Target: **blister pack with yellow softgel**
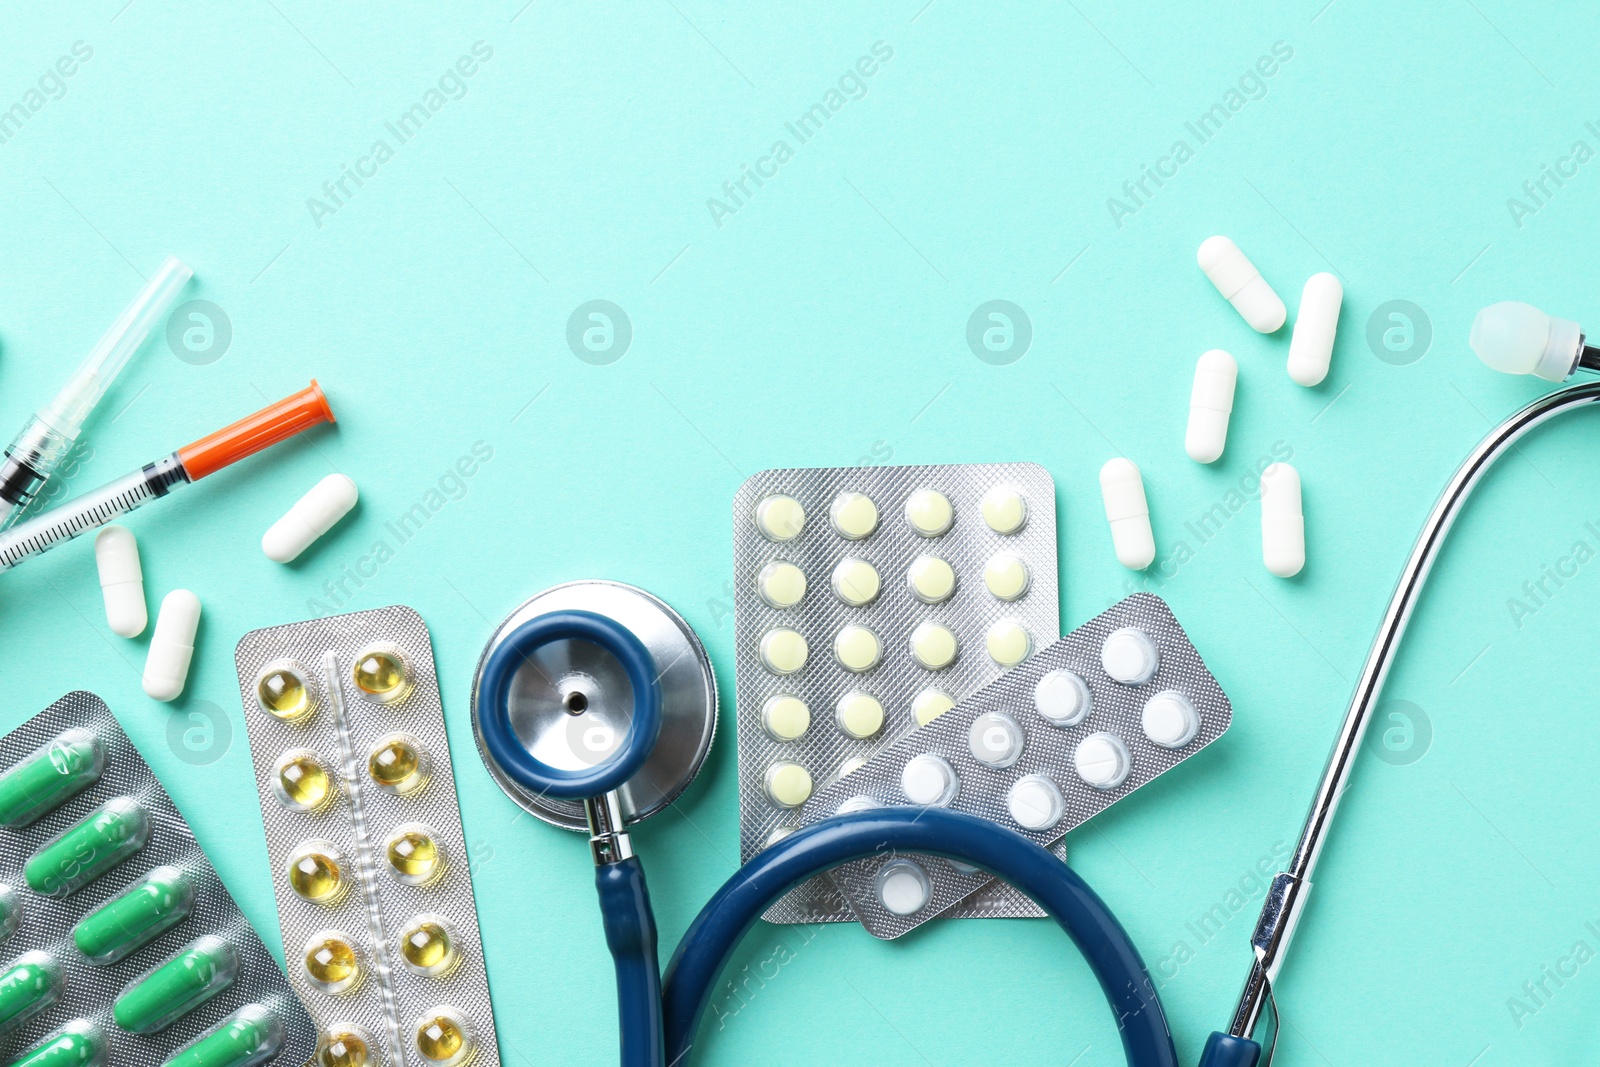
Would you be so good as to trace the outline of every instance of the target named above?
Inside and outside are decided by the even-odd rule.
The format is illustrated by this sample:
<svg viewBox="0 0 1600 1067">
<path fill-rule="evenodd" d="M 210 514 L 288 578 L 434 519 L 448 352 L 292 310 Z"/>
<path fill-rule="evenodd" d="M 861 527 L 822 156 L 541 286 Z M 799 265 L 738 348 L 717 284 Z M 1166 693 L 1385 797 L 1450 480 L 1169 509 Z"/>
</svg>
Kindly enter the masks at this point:
<svg viewBox="0 0 1600 1067">
<path fill-rule="evenodd" d="M 322 1028 L 315 1063 L 320 1067 L 495 1067 L 500 1063 L 483 954 L 432 648 L 425 624 L 415 610 L 396 606 L 251 631 L 237 644 L 236 662 L 266 831 L 290 981 Z"/>
<path fill-rule="evenodd" d="M 289 988 L 282 971 L 228 893 L 177 808 L 104 703 L 95 694 L 79 691 L 65 696 L 0 741 L 0 1058 L 21 1067 L 301 1067 L 316 1047 L 316 1026 Z"/>
</svg>

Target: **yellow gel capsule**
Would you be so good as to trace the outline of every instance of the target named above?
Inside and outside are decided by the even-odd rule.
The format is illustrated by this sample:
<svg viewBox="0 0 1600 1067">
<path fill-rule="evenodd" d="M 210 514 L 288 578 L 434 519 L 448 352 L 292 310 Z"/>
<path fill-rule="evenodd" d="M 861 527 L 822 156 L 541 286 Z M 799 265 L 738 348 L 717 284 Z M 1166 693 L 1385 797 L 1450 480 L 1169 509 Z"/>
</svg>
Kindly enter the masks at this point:
<svg viewBox="0 0 1600 1067">
<path fill-rule="evenodd" d="M 287 876 L 291 889 L 303 899 L 313 903 L 332 903 L 342 896 L 347 887 L 342 865 L 342 856 L 330 842 L 308 842 L 292 853 L 287 866 Z"/>
<path fill-rule="evenodd" d="M 385 853 L 390 872 L 400 882 L 411 885 L 426 885 L 441 875 L 445 867 L 445 854 L 432 830 L 419 822 L 401 826 L 386 842 Z"/>
<path fill-rule="evenodd" d="M 412 687 L 411 671 L 405 659 L 398 650 L 385 646 L 376 646 L 363 651 L 356 659 L 353 671 L 354 683 L 363 694 L 382 703 L 395 703 L 405 699 Z"/>
<path fill-rule="evenodd" d="M 273 786 L 277 799 L 288 810 L 304 813 L 317 811 L 329 801 L 334 793 L 331 775 L 316 754 L 306 749 L 295 749 L 284 754 L 276 764 Z"/>
<path fill-rule="evenodd" d="M 257 687 L 258 700 L 262 708 L 275 717 L 286 722 L 296 722 L 306 717 L 312 709 L 313 701 L 303 674 L 296 665 L 286 662 L 278 662 L 269 665 L 258 680 Z"/>
<path fill-rule="evenodd" d="M 409 971 L 426 976 L 439 976 L 452 971 L 459 961 L 459 952 L 448 920 L 436 915 L 423 915 L 414 919 L 401 933 L 399 943 L 402 960 Z"/>
<path fill-rule="evenodd" d="M 320 1038 L 314 1063 L 316 1067 L 370 1067 L 374 1062 L 371 1050 L 372 1040 L 362 1029 L 353 1025 L 340 1023 L 332 1027 Z"/>
<path fill-rule="evenodd" d="M 360 980 L 362 973 L 360 960 L 355 948 L 344 934 L 336 931 L 327 931 L 313 936 L 306 945 L 303 963 L 306 976 L 317 987 L 331 994 L 342 993 L 354 987 Z"/>
<path fill-rule="evenodd" d="M 465 1062 L 474 1050 L 475 1039 L 465 1020 L 453 1009 L 442 1007 L 429 1012 L 416 1026 L 416 1049 L 428 1063 L 449 1067 Z"/>
<path fill-rule="evenodd" d="M 369 775 L 380 788 L 401 795 L 413 792 L 425 784 L 428 772 L 427 761 L 424 751 L 416 739 L 406 734 L 396 733 L 382 738 L 370 753 L 367 764 Z"/>
</svg>

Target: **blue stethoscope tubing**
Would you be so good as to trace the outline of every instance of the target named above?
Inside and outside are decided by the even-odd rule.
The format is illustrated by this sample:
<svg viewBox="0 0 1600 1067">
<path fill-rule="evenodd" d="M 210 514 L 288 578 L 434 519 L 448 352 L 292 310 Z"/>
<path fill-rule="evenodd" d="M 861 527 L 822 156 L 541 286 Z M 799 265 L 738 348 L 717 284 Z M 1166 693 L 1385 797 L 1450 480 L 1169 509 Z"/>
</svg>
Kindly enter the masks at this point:
<svg viewBox="0 0 1600 1067">
<path fill-rule="evenodd" d="M 607 942 L 616 969 L 622 1067 L 685 1067 L 715 985 L 740 941 L 772 904 L 802 882 L 848 862 L 890 852 L 933 854 L 975 865 L 1015 886 L 1049 912 L 1083 953 L 1114 1014 L 1131 1067 L 1178 1067 L 1175 1047 L 1156 989 L 1131 939 L 1101 899 L 1070 867 L 1024 836 L 986 820 L 941 808 L 888 808 L 835 817 L 799 831 L 766 848 L 733 874 L 693 921 L 669 965 L 664 990 L 658 960 L 658 936 L 642 865 L 636 856 L 596 865 L 596 884 Z M 479 677 L 478 722 L 485 756 L 522 788 L 560 798 L 589 799 L 619 788 L 643 766 L 661 731 L 661 702 L 654 662 L 639 638 L 615 620 L 593 612 L 566 610 L 539 615 L 511 632 L 487 655 Z M 554 767 L 534 757 L 512 728 L 510 698 L 515 673 L 540 648 L 560 640 L 588 640 L 608 650 L 624 666 L 635 700 L 630 730 L 617 749 L 597 766 L 575 770 Z"/>
</svg>

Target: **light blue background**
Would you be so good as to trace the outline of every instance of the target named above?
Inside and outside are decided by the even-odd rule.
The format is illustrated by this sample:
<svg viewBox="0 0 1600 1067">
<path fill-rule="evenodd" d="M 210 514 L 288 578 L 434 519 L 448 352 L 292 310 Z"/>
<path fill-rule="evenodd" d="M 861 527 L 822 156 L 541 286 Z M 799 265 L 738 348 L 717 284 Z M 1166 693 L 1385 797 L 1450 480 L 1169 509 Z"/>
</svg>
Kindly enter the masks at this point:
<svg viewBox="0 0 1600 1067">
<path fill-rule="evenodd" d="M 698 0 L 455 5 L 101 0 L 79 5 L 6 4 L 0 22 L 0 108 L 18 101 L 79 40 L 94 56 L 0 148 L 0 422 L 17 424 L 53 390 L 166 253 L 196 267 L 191 296 L 225 308 L 234 337 L 219 361 L 192 366 L 158 340 L 140 354 L 94 424 L 71 490 L 92 488 L 319 376 L 341 421 L 135 515 L 151 602 L 178 585 L 196 590 L 207 610 L 187 694 L 170 708 L 145 699 L 137 682 L 146 644 L 109 634 L 86 541 L 0 580 L 5 727 L 76 687 L 101 692 L 151 759 L 269 943 L 277 927 L 230 653 L 246 629 L 297 619 L 479 440 L 494 456 L 346 605 L 412 604 L 429 621 L 440 663 L 505 1058 L 509 1064 L 604 1063 L 614 1058 L 611 983 L 583 840 L 520 817 L 473 758 L 466 689 L 490 626 L 530 593 L 566 579 L 603 576 L 643 585 L 679 607 L 708 643 L 724 694 L 733 690 L 729 502 L 743 477 L 768 466 L 1034 459 L 1054 473 L 1060 498 L 1064 624 L 1073 627 L 1131 588 L 1110 550 L 1095 474 L 1118 451 L 1142 466 L 1163 556 L 1188 539 L 1194 558 L 1148 587 L 1167 597 L 1235 701 L 1234 730 L 1208 753 L 1070 836 L 1072 862 L 1110 902 L 1156 969 L 1185 1060 L 1227 1019 L 1246 966 L 1260 883 L 1292 839 L 1399 567 L 1437 490 L 1486 427 L 1539 390 L 1478 366 L 1463 342 L 1477 306 L 1516 297 L 1592 322 L 1600 163 L 1592 160 L 1518 227 L 1506 202 L 1581 139 L 1598 150 L 1593 5 L 1467 0 L 1124 5 L 1110 2 L 727 5 Z M 1594 631 L 1600 564 L 1587 564 L 1519 628 L 1506 603 L 1581 540 L 1600 550 L 1600 485 L 1588 469 L 1600 423 L 1587 413 L 1542 431 L 1488 481 L 1445 554 L 1388 688 L 1431 722 L 1431 743 L 1409 764 L 1362 758 L 1281 987 L 1283 1064 L 1528 1064 L 1591 1061 L 1600 1049 L 1600 963 L 1587 962 L 1518 1027 L 1506 1002 L 1594 933 L 1596 762 Z M 1114 1025 L 1075 950 L 1044 921 L 938 923 L 892 945 L 853 929 L 759 928 L 739 962 L 775 977 L 719 1004 L 700 1063 L 1121 1063 Z M 1337 270 L 1347 291 L 1333 373 L 1317 390 L 1295 387 L 1282 371 L 1289 335 L 1255 336 L 1195 270 L 1194 249 L 1213 231 L 1235 236 L 1292 308 L 1311 272 Z M 667 951 L 737 857 L 733 735 L 726 719 L 707 771 L 681 805 L 639 831 Z M 1304 477 L 1310 564 L 1291 582 L 1263 571 L 1254 503 L 1199 547 L 1184 530 L 1282 440 Z M 720 228 L 705 204 L 881 40 L 894 58 Z M 1142 208 L 1115 226 L 1106 204 L 1280 40 L 1294 55 Z M 494 56 L 319 229 L 305 201 L 352 164 L 478 40 Z M 271 565 L 256 548 L 262 529 L 304 489 L 334 468 L 361 484 L 361 510 L 294 567 Z M 1214 346 L 1236 354 L 1242 375 L 1227 455 L 1208 469 L 1187 460 L 1181 444 L 1194 358 Z M 989 366 L 966 347 L 968 314 L 995 297 L 1024 307 L 1035 335 L 1020 361 Z M 567 348 L 567 316 L 591 298 L 625 307 L 635 334 L 621 361 L 596 367 Z M 1407 366 L 1379 360 L 1365 337 L 1369 317 L 1389 300 L 1414 301 L 1433 328 L 1432 347 Z M 1220 903 L 1228 919 L 1206 944 L 1186 926 Z"/>
</svg>

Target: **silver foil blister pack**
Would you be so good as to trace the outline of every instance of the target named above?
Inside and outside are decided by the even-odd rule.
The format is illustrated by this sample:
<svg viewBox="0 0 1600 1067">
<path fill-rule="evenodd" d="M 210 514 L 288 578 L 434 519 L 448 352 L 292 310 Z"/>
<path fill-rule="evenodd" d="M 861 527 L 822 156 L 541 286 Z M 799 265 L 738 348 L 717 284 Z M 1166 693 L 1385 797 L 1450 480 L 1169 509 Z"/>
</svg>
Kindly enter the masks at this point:
<svg viewBox="0 0 1600 1067">
<path fill-rule="evenodd" d="M 745 861 L 799 822 L 794 798 L 822 788 L 893 741 L 1002 674 L 1014 662 L 1060 633 L 1054 485 L 1045 469 L 1029 463 L 767 470 L 748 478 L 736 495 L 733 508 L 741 855 Z M 855 917 L 826 877 L 807 882 L 767 912 L 775 922 L 849 921 Z M 1032 902 L 1008 887 L 995 884 L 948 914 L 1001 917 L 1041 914 Z"/>
<path fill-rule="evenodd" d="M 364 1045 L 372 1067 L 494 1067 L 500 1062 L 487 977 L 433 653 L 426 625 L 414 610 L 397 606 L 254 630 L 236 647 L 236 663 L 267 838 L 289 979 L 322 1029 L 322 1045 L 332 1062 L 360 1062 L 351 1055 Z"/>
<path fill-rule="evenodd" d="M 1163 599 L 1142 592 L 1129 597 L 1045 648 L 935 721 L 881 749 L 865 766 L 816 794 L 800 811 L 807 826 L 844 811 L 932 803 L 994 821 L 1045 846 L 1214 742 L 1231 725 L 1231 703 Z M 892 939 L 951 908 L 993 880 L 983 872 L 936 857 L 884 855 L 847 864 L 830 873 L 845 900 L 873 935 Z"/>
<path fill-rule="evenodd" d="M 235 903 L 171 799 L 103 701 L 91 692 L 70 693 L 0 740 L 0 994 L 0 1055 L 7 1064 L 93 1064 L 100 1067 L 300 1067 L 316 1049 L 316 1026 L 290 989 L 277 963 Z"/>
</svg>

